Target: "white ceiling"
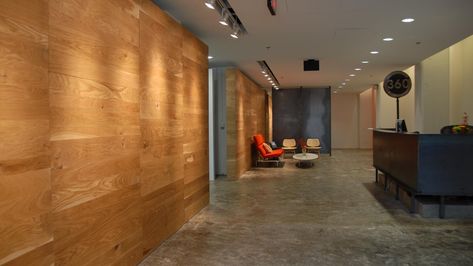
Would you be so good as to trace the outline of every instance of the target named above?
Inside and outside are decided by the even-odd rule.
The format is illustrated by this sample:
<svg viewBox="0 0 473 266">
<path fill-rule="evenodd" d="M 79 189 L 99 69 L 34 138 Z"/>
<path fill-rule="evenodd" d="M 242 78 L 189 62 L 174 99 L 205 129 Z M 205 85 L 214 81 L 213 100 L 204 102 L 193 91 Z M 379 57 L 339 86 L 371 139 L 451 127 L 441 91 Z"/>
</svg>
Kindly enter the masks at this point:
<svg viewBox="0 0 473 266">
<path fill-rule="evenodd" d="M 278 80 L 282 88 L 309 87 L 328 87 L 337 88 L 346 78 L 351 79 L 340 92 L 352 92 L 361 91 L 373 84 L 379 83 L 391 71 L 404 69 L 473 34 L 473 0 L 279 0 L 277 15 L 271 16 L 266 6 L 266 0 L 228 0 L 249 33 L 237 39 L 230 38 L 230 28 L 218 24 L 219 14 L 214 10 L 206 8 L 203 0 L 154 0 L 157 4 L 194 33 L 209 46 L 209 54 L 215 57 L 210 62 L 210 66 L 236 66 L 263 87 L 270 87 L 269 83 L 262 77 L 257 60 L 266 60 Z M 315 58 L 320 60 L 320 72 L 303 72 L 303 59 Z M 402 23 L 401 18 L 414 17 L 414 23 Z M 379 55 L 370 55 L 370 50 L 380 50 Z M 395 40 L 391 42 L 381 41 L 385 37 L 391 37 Z M 361 60 L 370 60 L 368 65 L 361 64 Z M 353 71 L 360 66 L 363 71 Z M 348 77 L 353 73 L 357 77 Z"/>
</svg>

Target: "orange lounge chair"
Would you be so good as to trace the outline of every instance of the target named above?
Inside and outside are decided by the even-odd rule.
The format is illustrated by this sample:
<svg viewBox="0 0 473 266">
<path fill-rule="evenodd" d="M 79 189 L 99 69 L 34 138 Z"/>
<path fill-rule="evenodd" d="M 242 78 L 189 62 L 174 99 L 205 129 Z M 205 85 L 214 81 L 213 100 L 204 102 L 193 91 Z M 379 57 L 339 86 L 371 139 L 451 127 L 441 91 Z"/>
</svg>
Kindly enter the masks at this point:
<svg viewBox="0 0 473 266">
<path fill-rule="evenodd" d="M 265 145 L 265 141 L 264 137 L 260 134 L 258 134 L 253 137 L 254 138 L 254 142 L 259 154 L 256 164 L 257 167 L 259 162 L 269 162 L 267 161 L 276 162 L 277 166 L 279 166 L 280 158 L 284 153 L 284 149 L 276 149 L 272 150 L 269 145 Z"/>
</svg>

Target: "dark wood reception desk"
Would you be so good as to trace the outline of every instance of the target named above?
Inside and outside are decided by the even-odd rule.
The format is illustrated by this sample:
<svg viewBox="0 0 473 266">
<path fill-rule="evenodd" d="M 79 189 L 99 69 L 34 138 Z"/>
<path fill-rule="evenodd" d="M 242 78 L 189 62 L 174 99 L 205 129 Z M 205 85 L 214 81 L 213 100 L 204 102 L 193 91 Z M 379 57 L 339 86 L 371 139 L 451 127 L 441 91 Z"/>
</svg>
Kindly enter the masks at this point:
<svg viewBox="0 0 473 266">
<path fill-rule="evenodd" d="M 411 211 L 415 211 L 415 196 L 422 195 L 439 196 L 442 210 L 445 196 L 473 196 L 473 135 L 450 135 L 432 134 L 398 133 L 394 131 L 375 129 L 373 133 L 373 164 L 377 171 L 376 178 L 378 178 L 378 170 L 384 173 L 386 177 L 395 180 L 397 186 L 402 186 L 410 192 L 412 201 Z"/>
</svg>

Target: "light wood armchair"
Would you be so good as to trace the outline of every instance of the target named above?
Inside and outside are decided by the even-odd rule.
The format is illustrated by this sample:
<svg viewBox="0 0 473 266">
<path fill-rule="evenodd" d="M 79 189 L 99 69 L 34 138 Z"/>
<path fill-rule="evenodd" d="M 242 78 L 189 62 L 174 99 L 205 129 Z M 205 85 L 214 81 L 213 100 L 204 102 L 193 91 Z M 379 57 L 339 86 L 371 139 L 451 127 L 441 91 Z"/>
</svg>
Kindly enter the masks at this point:
<svg viewBox="0 0 473 266">
<path fill-rule="evenodd" d="M 318 154 L 320 159 L 320 151 L 321 147 L 320 144 L 320 140 L 317 138 L 309 138 L 308 140 L 307 138 L 306 145 L 307 146 L 306 148 L 307 152 L 314 152 Z"/>
<path fill-rule="evenodd" d="M 285 153 L 291 153 L 295 154 L 297 148 L 297 144 L 295 139 L 283 139 L 282 145 L 282 149 L 283 149 Z"/>
</svg>

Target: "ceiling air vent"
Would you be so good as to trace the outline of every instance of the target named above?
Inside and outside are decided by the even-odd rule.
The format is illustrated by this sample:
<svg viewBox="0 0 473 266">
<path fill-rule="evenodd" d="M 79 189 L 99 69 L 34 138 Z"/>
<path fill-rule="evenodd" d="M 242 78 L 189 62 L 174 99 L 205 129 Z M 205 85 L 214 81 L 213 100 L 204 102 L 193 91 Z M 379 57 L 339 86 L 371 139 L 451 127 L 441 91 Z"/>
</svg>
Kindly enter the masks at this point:
<svg viewBox="0 0 473 266">
<path fill-rule="evenodd" d="M 314 59 L 307 59 L 309 60 L 304 60 L 304 71 L 319 71 L 319 61 Z"/>
</svg>

